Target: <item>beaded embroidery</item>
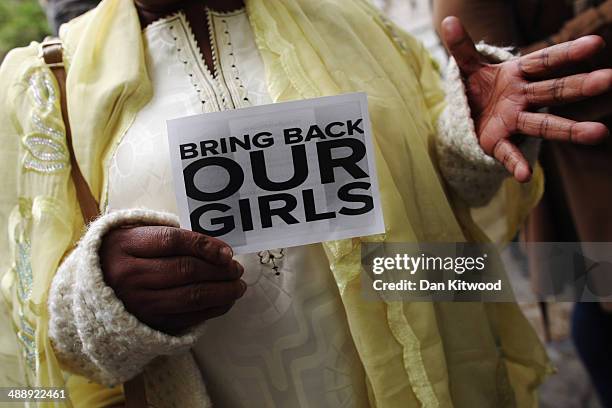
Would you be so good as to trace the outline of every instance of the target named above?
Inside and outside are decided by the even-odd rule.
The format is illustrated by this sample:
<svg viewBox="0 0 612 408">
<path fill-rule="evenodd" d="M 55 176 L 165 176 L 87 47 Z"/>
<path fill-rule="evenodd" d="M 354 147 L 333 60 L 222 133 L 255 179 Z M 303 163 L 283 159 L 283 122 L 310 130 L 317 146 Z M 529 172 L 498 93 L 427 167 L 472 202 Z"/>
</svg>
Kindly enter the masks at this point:
<svg viewBox="0 0 612 408">
<path fill-rule="evenodd" d="M 37 349 L 34 338 L 35 338 L 35 332 L 33 327 L 20 312 L 20 329 L 17 333 L 17 337 L 19 341 L 23 344 L 23 355 L 26 362 L 29 368 L 32 372 L 36 372 L 36 361 Z"/>
<path fill-rule="evenodd" d="M 32 288 L 32 270 L 30 262 L 30 252 L 31 246 L 29 240 L 25 240 L 22 242 L 17 242 L 17 257 L 15 266 L 18 276 L 18 295 L 23 302 L 27 301 L 30 297 Z"/>
<path fill-rule="evenodd" d="M 65 143 L 63 132 L 55 127 L 46 125 L 40 115 L 50 116 L 54 114 L 53 110 L 57 107 L 57 95 L 48 73 L 44 71 L 37 71 L 28 80 L 30 94 L 37 112 L 32 114 L 31 121 L 32 128 L 23 138 L 22 142 L 25 148 L 25 155 L 23 161 L 23 168 L 45 173 L 55 173 L 63 170 L 68 166 L 69 156 Z"/>
<path fill-rule="evenodd" d="M 16 288 L 19 301 L 19 329 L 17 333 L 17 338 L 22 344 L 23 357 L 31 371 L 35 373 L 36 367 L 37 347 L 35 341 L 35 331 L 33 326 L 28 320 L 22 310 L 30 299 L 32 293 L 33 279 L 33 273 L 31 263 L 31 243 L 27 236 L 30 229 L 32 200 L 25 198 L 20 198 L 19 203 L 19 209 L 21 221 L 16 227 L 15 233 L 15 244 L 16 252 L 14 267 L 17 279 L 17 284 Z"/>
<path fill-rule="evenodd" d="M 30 86 L 29 89 L 37 106 L 45 112 L 50 111 L 54 106 L 56 99 L 55 89 L 48 75 L 42 72 L 37 72 L 29 78 L 28 82 Z"/>
</svg>

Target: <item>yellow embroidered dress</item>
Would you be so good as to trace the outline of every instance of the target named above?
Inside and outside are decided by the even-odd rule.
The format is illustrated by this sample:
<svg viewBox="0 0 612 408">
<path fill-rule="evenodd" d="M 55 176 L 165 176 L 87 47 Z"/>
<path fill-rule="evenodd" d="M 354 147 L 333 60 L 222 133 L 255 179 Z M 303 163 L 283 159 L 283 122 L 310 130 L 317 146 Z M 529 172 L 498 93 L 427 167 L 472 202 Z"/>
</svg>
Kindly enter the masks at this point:
<svg viewBox="0 0 612 408">
<path fill-rule="evenodd" d="M 360 289 L 360 242 L 370 239 L 397 242 L 459 242 L 485 239 L 470 219 L 467 206 L 446 191 L 437 169 L 434 147 L 437 119 L 445 104 L 437 69 L 422 45 L 384 21 L 367 2 L 360 0 L 246 0 L 248 16 L 265 66 L 268 92 L 275 102 L 365 90 L 369 98 L 386 228 L 384 236 L 323 243 L 340 294 L 353 340 L 366 374 L 371 407 L 414 407 L 535 406 L 534 389 L 549 370 L 542 346 L 515 304 L 365 302 Z M 23 382 L 40 386 L 68 386 L 76 406 L 102 406 L 121 399 L 116 390 L 108 390 L 62 371 L 48 339 L 47 293 L 57 267 L 84 231 L 69 173 L 69 164 L 55 86 L 34 45 L 10 52 L 0 70 L 0 166 L 4 182 L 0 196 L 0 227 L 10 233 L 0 241 L 0 261 L 3 267 L 2 290 L 16 338 L 2 332 L 0 356 L 7 364 L 0 368 L 0 378 L 14 374 L 5 370 L 17 348 L 20 361 L 11 366 L 23 371 Z M 96 9 L 62 29 L 68 68 L 68 103 L 76 156 L 94 194 L 104 198 L 110 154 L 152 93 L 144 57 L 140 25 L 132 1 L 106 0 Z M 541 184 L 537 180 L 520 190 L 521 206 L 507 218 L 515 221 L 513 228 L 537 198 Z"/>
</svg>

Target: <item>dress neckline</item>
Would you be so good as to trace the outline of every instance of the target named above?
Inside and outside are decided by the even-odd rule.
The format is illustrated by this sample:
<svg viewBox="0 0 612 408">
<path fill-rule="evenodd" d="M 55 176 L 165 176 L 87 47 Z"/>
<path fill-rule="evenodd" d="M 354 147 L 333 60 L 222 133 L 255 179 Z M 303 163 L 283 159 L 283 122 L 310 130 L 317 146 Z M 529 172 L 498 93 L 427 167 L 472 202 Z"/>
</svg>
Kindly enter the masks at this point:
<svg viewBox="0 0 612 408">
<path fill-rule="evenodd" d="M 195 37 L 194 32 L 189 21 L 181 10 L 160 18 L 146 26 L 143 30 L 143 34 L 161 25 L 163 25 L 174 19 L 179 19 L 182 26 L 185 31 L 189 46 L 197 57 L 204 73 L 214 81 L 222 80 L 222 72 L 219 61 L 219 47 L 215 30 L 215 23 L 212 17 L 223 18 L 230 18 L 246 14 L 246 8 L 242 7 L 231 11 L 218 11 L 204 6 L 204 16 L 207 26 L 212 54 L 213 64 L 212 71 L 208 66 Z M 226 23 L 223 19 L 221 23 Z M 177 50 L 181 53 L 181 48 Z M 226 34 L 228 33 L 226 26 Z M 174 37 L 175 41 L 178 38 Z"/>
</svg>

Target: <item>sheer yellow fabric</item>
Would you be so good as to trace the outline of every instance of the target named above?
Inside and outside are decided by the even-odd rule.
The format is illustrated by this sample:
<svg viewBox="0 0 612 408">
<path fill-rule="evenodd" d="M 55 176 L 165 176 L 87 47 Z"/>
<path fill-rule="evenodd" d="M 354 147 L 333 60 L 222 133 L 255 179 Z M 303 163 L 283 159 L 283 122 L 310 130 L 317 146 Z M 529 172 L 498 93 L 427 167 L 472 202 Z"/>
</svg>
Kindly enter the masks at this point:
<svg viewBox="0 0 612 408">
<path fill-rule="evenodd" d="M 13 330 L 1 330 L 2 343 L 17 345 L 20 351 L 19 360 L 0 368 L 0 380 L 22 371 L 21 384 L 34 386 L 67 387 L 73 402 L 41 404 L 37 406 L 102 406 L 121 397 L 121 388 L 109 389 L 95 385 L 88 385 L 88 393 L 79 392 L 87 380 L 62 372 L 47 335 L 48 316 L 46 304 L 49 286 L 59 263 L 81 235 L 83 225 L 70 176 L 70 167 L 59 104 L 58 91 L 53 77 L 38 55 L 38 44 L 33 43 L 29 47 L 15 50 L 5 57 L 0 74 L 0 140 L 3 146 L 0 166 L 4 184 L 0 198 L 0 219 L 3 235 L 0 257 L 3 262 L 2 293 L 9 306 Z M 68 104 L 78 160 L 95 193 L 99 194 L 103 170 L 102 155 L 113 135 L 122 132 L 150 94 L 150 83 L 146 75 L 138 19 L 131 1 L 106 1 L 96 10 L 73 23 L 74 33 L 64 36 L 65 55 L 68 65 Z M 89 405 L 90 401 L 100 401 L 99 405 Z"/>
<path fill-rule="evenodd" d="M 368 93 L 375 140 L 376 156 L 386 229 L 385 235 L 324 243 L 343 302 L 351 332 L 366 372 L 371 406 L 380 408 L 413 407 L 532 406 L 536 404 L 533 389 L 548 371 L 546 355 L 530 327 L 515 304 L 365 302 L 360 296 L 360 243 L 367 240 L 398 242 L 455 242 L 486 239 L 470 218 L 468 207 L 447 195 L 436 169 L 433 142 L 436 118 L 445 105 L 437 69 L 420 43 L 383 20 L 365 0 L 247 0 L 247 9 L 266 68 L 270 93 L 276 102 L 355 91 Z M 7 56 L 0 77 L 0 136 L 3 146 L 1 167 L 6 179 L 18 181 L 2 192 L 0 203 L 3 216 L 11 212 L 12 243 L 29 241 L 31 250 L 23 256 L 31 267 L 34 291 L 28 303 L 19 300 L 18 251 L 2 246 L 2 259 L 13 260 L 3 280 L 3 291 L 12 309 L 15 329 L 22 332 L 20 312 L 26 311 L 35 335 L 33 368 L 28 369 L 28 382 L 37 385 L 62 385 L 68 375 L 61 372 L 46 335 L 46 294 L 57 265 L 83 230 L 67 168 L 49 172 L 24 168 L 28 152 L 22 140 L 30 132 L 40 132 L 32 120 L 31 74 L 45 71 L 36 55 L 36 44 Z M 144 60 L 139 22 L 131 1 L 106 0 L 96 9 L 63 29 L 62 34 L 69 59 L 68 100 L 76 154 L 85 176 L 95 194 L 104 198 L 108 153 L 152 94 Z M 116 401 L 118 390 L 108 391 L 77 379 L 69 381 L 76 406 L 83 406 L 86 394 L 98 407 Z M 522 205 L 511 207 L 509 230 L 516 227 L 538 198 L 538 179 L 513 198 Z M 44 125 L 63 131 L 56 106 L 41 118 Z"/>
</svg>

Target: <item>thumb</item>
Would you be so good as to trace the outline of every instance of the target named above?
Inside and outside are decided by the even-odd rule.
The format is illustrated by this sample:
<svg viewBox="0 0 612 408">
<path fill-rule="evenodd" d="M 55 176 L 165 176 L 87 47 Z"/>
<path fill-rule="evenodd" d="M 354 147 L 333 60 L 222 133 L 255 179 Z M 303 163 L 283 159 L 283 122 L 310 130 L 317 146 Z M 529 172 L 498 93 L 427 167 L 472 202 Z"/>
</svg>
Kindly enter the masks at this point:
<svg viewBox="0 0 612 408">
<path fill-rule="evenodd" d="M 441 25 L 441 35 L 446 48 L 455 59 L 463 75 L 468 76 L 483 66 L 481 56 L 476 49 L 473 41 L 458 18 L 453 16 L 449 16 L 444 19 Z"/>
</svg>

